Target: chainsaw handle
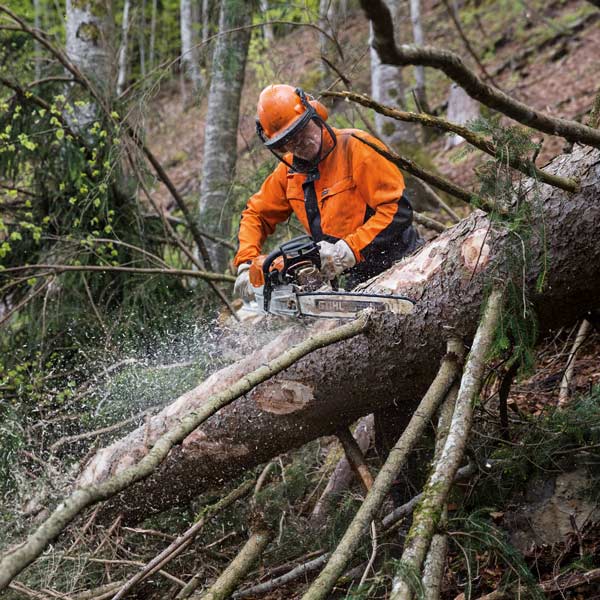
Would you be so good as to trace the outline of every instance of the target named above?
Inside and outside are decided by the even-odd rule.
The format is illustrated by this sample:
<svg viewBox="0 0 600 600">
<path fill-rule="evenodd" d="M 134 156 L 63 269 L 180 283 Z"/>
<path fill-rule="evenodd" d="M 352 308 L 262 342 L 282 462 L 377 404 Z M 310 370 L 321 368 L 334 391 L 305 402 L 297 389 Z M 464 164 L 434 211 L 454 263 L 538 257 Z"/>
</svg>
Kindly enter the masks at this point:
<svg viewBox="0 0 600 600">
<path fill-rule="evenodd" d="M 273 263 L 278 257 L 283 256 L 283 252 L 281 248 L 277 248 L 267 255 L 264 260 L 262 267 L 263 275 L 264 275 L 265 283 L 268 279 L 269 272 L 271 267 Z"/>
<path fill-rule="evenodd" d="M 268 313 L 269 309 L 272 291 L 272 281 L 270 277 L 270 268 L 274 261 L 281 256 L 283 256 L 283 252 L 281 248 L 277 248 L 267 255 L 263 263 L 262 268 L 264 280 L 263 297 L 264 295 L 264 311 Z"/>
</svg>

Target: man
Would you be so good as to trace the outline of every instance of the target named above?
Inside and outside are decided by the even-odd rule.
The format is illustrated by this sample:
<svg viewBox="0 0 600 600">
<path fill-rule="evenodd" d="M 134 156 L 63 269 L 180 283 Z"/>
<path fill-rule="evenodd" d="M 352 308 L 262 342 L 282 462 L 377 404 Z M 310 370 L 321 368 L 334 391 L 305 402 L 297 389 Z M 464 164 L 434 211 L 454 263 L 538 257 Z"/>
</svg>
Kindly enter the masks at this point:
<svg viewBox="0 0 600 600">
<path fill-rule="evenodd" d="M 261 92 L 258 103 L 257 133 L 266 147 L 278 157 L 280 163 L 262 185 L 261 190 L 251 197 L 242 215 L 239 231 L 239 248 L 234 260 L 238 275 L 233 293 L 245 299 L 251 299 L 253 294 L 249 279 L 249 268 L 253 259 L 260 254 L 265 238 L 273 233 L 277 224 L 284 221 L 294 212 L 306 230 L 319 245 L 323 274 L 329 280 L 345 272 L 349 289 L 390 267 L 393 262 L 415 249 L 418 238 L 412 223 L 412 208 L 403 193 L 405 188 L 403 176 L 395 166 L 358 138 L 377 144 L 382 144 L 365 132 L 353 129 L 334 129 L 326 123 L 328 115 L 326 108 L 299 89 L 288 85 L 270 85 Z"/>
</svg>

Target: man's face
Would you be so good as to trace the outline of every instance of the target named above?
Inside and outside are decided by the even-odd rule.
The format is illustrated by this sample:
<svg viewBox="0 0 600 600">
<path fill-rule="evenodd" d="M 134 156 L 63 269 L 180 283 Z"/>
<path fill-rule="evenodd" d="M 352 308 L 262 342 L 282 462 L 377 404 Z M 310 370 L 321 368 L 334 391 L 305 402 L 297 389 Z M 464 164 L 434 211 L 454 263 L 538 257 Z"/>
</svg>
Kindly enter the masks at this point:
<svg viewBox="0 0 600 600">
<path fill-rule="evenodd" d="M 310 162 L 317 158 L 321 147 L 321 143 L 322 131 L 320 126 L 311 119 L 307 125 L 286 143 L 280 148 L 285 152 L 290 152 L 296 157 L 302 160 Z"/>
</svg>

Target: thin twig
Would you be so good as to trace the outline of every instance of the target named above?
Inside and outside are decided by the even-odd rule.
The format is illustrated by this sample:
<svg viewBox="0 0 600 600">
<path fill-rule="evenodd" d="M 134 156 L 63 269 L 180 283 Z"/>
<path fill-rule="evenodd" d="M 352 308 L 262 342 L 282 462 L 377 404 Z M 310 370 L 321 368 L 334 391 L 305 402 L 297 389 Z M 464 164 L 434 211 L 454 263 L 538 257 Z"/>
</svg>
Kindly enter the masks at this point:
<svg viewBox="0 0 600 600">
<path fill-rule="evenodd" d="M 179 269 L 148 268 L 105 265 L 73 265 L 51 264 L 34 264 L 32 265 L 25 265 L 3 269 L 0 273 L 2 275 L 13 272 L 30 271 L 47 271 L 42 273 L 37 273 L 37 276 L 47 276 L 56 273 L 60 273 L 69 271 L 84 272 L 122 272 L 146 274 L 157 274 L 182 277 L 193 277 L 203 279 L 210 281 L 221 281 L 234 282 L 236 278 L 230 275 L 211 272 Z"/>
<path fill-rule="evenodd" d="M 123 597 L 138 583 L 150 576 L 151 574 L 181 553 L 193 540 L 203 527 L 208 519 L 230 505 L 250 492 L 254 485 L 253 479 L 246 481 L 215 504 L 205 509 L 200 519 L 183 534 L 177 537 L 172 543 L 149 562 L 135 575 L 123 584 L 112 600 L 118 600 Z"/>
</svg>

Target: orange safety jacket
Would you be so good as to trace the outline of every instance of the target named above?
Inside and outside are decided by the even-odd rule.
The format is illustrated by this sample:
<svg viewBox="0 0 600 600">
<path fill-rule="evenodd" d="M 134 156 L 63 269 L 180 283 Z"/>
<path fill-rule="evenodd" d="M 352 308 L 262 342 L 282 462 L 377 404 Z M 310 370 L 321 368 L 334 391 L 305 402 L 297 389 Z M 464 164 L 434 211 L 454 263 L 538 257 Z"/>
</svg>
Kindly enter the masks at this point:
<svg viewBox="0 0 600 600">
<path fill-rule="evenodd" d="M 280 163 L 264 182 L 259 191 L 250 198 L 242 215 L 238 234 L 239 248 L 234 260 L 235 266 L 252 260 L 259 255 L 266 237 L 274 232 L 276 224 L 286 221 L 293 211 L 308 233 L 317 241 L 326 240 L 332 242 L 343 239 L 352 250 L 358 262 L 385 259 L 378 273 L 415 246 L 416 233 L 412 227 L 412 209 L 403 194 L 405 188 L 404 179 L 398 168 L 371 148 L 351 135 L 354 134 L 372 143 L 382 145 L 379 141 L 365 132 L 354 129 L 334 130 L 337 144 L 331 153 L 310 172 L 301 172 L 291 169 L 284 163 Z M 289 163 L 293 157 L 288 154 L 285 158 Z"/>
</svg>

